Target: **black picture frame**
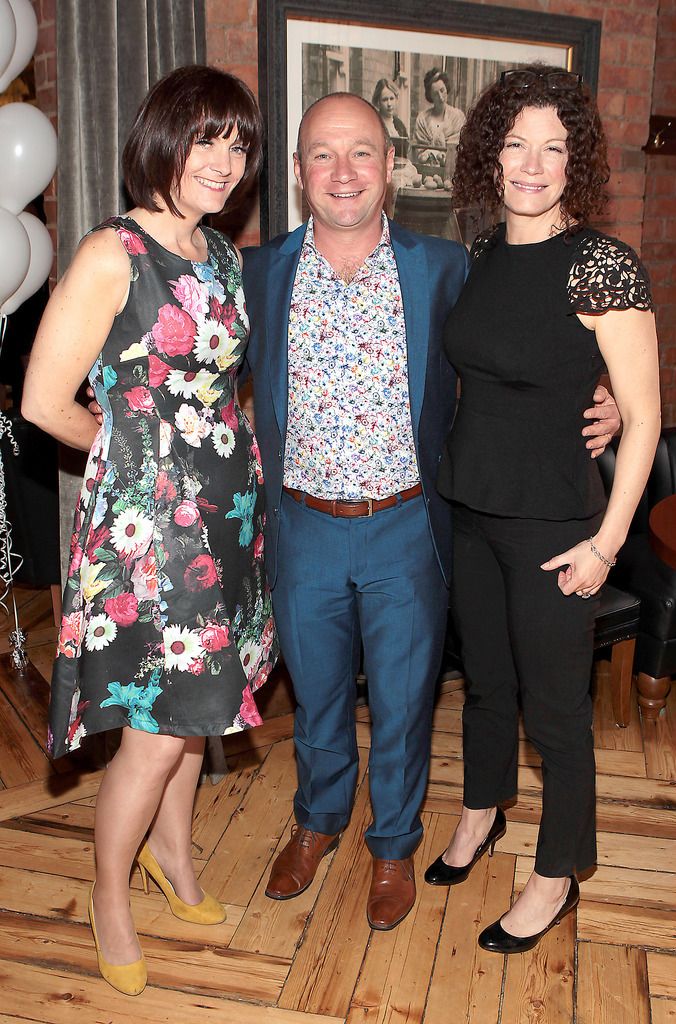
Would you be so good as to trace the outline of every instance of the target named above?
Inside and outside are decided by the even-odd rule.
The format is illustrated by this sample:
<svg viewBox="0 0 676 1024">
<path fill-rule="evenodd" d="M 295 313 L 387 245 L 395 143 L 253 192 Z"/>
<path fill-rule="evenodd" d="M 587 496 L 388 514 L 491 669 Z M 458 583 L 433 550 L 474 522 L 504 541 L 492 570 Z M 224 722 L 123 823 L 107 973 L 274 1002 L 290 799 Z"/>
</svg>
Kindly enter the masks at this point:
<svg viewBox="0 0 676 1024">
<path fill-rule="evenodd" d="M 288 187 L 289 127 L 294 137 L 298 125 L 287 126 L 287 26 L 290 19 L 341 25 L 347 24 L 373 27 L 395 33 L 400 30 L 521 43 L 535 43 L 567 49 L 567 69 L 582 74 L 587 85 L 595 92 L 598 79 L 601 22 L 597 20 L 453 0 L 389 0 L 381 5 L 360 0 L 258 0 L 259 80 L 259 99 L 267 128 L 266 158 L 261 184 L 261 236 L 263 241 L 288 229 Z"/>
</svg>

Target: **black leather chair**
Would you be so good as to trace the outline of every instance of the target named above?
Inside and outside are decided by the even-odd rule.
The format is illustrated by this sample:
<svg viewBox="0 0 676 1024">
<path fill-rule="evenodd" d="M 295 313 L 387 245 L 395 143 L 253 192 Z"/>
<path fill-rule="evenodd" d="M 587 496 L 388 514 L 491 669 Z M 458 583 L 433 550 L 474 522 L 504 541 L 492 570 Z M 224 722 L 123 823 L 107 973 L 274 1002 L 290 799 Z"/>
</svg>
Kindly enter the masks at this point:
<svg viewBox="0 0 676 1024">
<path fill-rule="evenodd" d="M 676 672 L 676 571 L 660 560 L 651 547 L 648 522 L 650 511 L 662 499 L 676 492 L 676 427 L 663 428 L 648 482 L 633 520 L 628 538 L 618 556 L 618 563 L 609 576 L 611 584 L 639 597 L 641 606 L 633 669 L 637 676 L 638 701 L 644 718 L 655 719 L 665 705 L 671 684 L 671 678 Z M 600 456 L 599 463 L 606 490 L 609 494 L 614 473 L 617 441 Z"/>
<path fill-rule="evenodd" d="M 600 604 L 595 620 L 594 651 L 611 648 L 611 668 L 610 673 L 613 714 L 618 726 L 625 727 L 629 724 L 632 674 L 636 639 L 639 627 L 640 601 L 637 597 L 613 586 L 607 585 L 602 589 Z M 453 622 L 452 613 L 449 612 L 439 683 L 464 674 L 460 652 L 460 643 Z"/>
<path fill-rule="evenodd" d="M 596 651 L 611 647 L 611 665 L 610 674 L 613 715 L 618 726 L 625 727 L 629 725 L 631 710 L 632 667 L 634 662 L 636 639 L 639 628 L 641 602 L 638 598 L 607 583 L 601 590 L 600 603 L 595 620 L 594 647 Z"/>
</svg>

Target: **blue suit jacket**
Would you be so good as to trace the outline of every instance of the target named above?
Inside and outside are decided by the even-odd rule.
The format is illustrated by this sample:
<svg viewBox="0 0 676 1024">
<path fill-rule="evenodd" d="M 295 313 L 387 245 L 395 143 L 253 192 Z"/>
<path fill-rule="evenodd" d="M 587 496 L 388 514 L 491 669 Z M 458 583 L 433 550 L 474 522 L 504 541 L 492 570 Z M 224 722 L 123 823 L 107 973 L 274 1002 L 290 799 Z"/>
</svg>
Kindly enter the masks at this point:
<svg viewBox="0 0 676 1024">
<path fill-rule="evenodd" d="M 436 491 L 435 481 L 441 450 L 455 410 L 456 378 L 442 351 L 443 325 L 461 290 L 469 266 L 465 247 L 439 238 L 415 234 L 390 221 L 391 238 L 398 270 L 406 325 L 409 389 L 414 441 L 432 538 L 443 575 L 448 580 L 451 553 L 450 506 Z M 288 319 L 293 285 L 305 232 L 304 225 L 289 234 L 279 236 L 260 248 L 244 249 L 244 287 L 251 331 L 246 360 L 254 379 L 256 431 L 262 457 L 266 494 L 266 564 L 271 586 L 277 581 L 277 551 L 287 419 L 288 387 Z"/>
</svg>

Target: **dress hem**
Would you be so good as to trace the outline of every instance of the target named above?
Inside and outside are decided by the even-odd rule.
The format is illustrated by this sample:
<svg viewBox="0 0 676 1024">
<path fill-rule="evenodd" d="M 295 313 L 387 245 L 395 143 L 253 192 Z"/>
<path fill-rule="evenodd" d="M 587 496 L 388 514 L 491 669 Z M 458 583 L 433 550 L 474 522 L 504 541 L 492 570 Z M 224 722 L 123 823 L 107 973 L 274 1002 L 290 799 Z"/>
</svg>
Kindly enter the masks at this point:
<svg viewBox="0 0 676 1024">
<path fill-rule="evenodd" d="M 83 745 L 90 737 L 104 734 L 118 729 L 127 727 L 139 732 L 145 732 L 151 735 L 158 735 L 175 736 L 181 738 L 200 736 L 208 737 L 229 735 L 244 732 L 265 723 L 261 722 L 257 724 L 246 723 L 243 727 L 236 726 L 232 723 L 222 726 L 209 726 L 206 730 L 197 726 L 172 723 L 171 728 L 160 726 L 157 732 L 140 729 L 132 725 L 126 720 L 86 734 L 76 746 L 69 746 L 62 744 L 54 749 L 49 755 L 53 761 L 82 749 Z"/>
</svg>

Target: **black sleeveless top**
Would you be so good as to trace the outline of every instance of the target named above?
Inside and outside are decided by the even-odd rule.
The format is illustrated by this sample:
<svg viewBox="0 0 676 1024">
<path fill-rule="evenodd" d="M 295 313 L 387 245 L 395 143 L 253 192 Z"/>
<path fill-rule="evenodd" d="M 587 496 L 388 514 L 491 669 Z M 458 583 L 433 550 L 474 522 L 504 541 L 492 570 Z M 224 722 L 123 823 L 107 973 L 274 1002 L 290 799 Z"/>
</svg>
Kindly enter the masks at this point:
<svg viewBox="0 0 676 1024">
<path fill-rule="evenodd" d="M 491 235 L 478 237 L 473 247 L 471 269 L 464 289 L 446 324 L 444 346 L 448 358 L 461 377 L 461 399 L 441 460 L 437 486 L 444 496 L 480 511 L 507 516 L 559 520 L 589 517 L 604 508 L 605 500 L 599 472 L 582 439 L 583 410 L 591 406 L 593 391 L 605 366 L 593 332 L 583 326 L 575 314 L 599 314 L 612 309 L 652 309 L 647 273 L 630 246 L 586 227 L 568 239 L 563 233 L 534 244 L 508 245 L 505 240 L 505 225 L 500 225 Z"/>
</svg>

